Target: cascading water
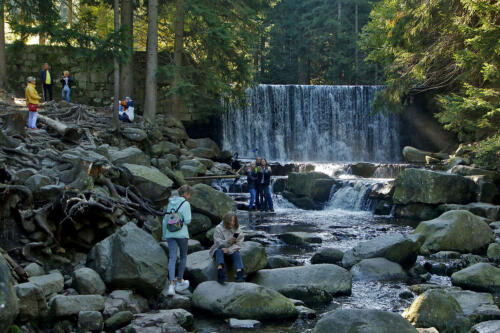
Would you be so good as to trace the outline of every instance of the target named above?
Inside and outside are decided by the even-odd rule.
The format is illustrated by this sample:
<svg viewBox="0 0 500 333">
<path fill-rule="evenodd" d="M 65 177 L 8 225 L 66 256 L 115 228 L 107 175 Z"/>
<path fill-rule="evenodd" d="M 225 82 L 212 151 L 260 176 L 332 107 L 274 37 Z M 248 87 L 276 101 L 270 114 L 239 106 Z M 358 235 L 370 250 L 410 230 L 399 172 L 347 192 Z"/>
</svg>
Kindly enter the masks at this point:
<svg viewBox="0 0 500 333">
<path fill-rule="evenodd" d="M 316 86 L 294 85 L 261 85 L 246 90 L 248 107 L 242 109 L 235 104 L 223 115 L 222 148 L 250 157 L 255 155 L 254 150 L 258 149 L 258 154 L 264 156 L 270 160 L 289 161 L 358 161 L 395 162 L 400 161 L 399 119 L 396 115 L 379 113 L 372 114 L 371 104 L 377 91 L 382 90 L 383 86 Z"/>
</svg>

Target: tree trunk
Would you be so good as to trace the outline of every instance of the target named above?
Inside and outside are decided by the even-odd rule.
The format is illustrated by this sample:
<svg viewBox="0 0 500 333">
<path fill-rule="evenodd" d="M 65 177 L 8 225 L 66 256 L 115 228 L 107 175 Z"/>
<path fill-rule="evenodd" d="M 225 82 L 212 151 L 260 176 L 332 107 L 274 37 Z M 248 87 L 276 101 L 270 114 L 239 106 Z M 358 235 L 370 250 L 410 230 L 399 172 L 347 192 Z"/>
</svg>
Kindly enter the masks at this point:
<svg viewBox="0 0 500 333">
<path fill-rule="evenodd" d="M 184 26 L 184 0 L 176 0 L 176 12 L 174 32 L 175 32 L 174 51 L 174 58 L 175 70 L 173 82 L 172 87 L 174 90 L 172 102 L 173 114 L 177 116 L 180 115 L 182 108 L 182 100 L 179 91 L 175 91 L 178 89 L 181 79 L 182 69 L 183 46 Z"/>
<path fill-rule="evenodd" d="M 44 33 L 40 33 L 39 36 L 39 45 L 46 45 L 46 38 Z"/>
<path fill-rule="evenodd" d="M 124 28 L 126 32 L 127 40 L 126 38 L 127 47 L 131 55 L 127 62 L 121 65 L 120 94 L 122 98 L 126 96 L 133 96 L 133 61 L 132 57 L 133 49 L 133 11 L 134 9 L 132 0 L 122 0 L 121 11 L 121 25 L 123 30 Z"/>
<path fill-rule="evenodd" d="M 147 44 L 147 53 L 146 76 L 145 88 L 146 92 L 145 99 L 145 108 L 144 115 L 145 119 L 151 123 L 154 122 L 156 111 L 157 92 L 156 79 L 156 75 L 158 59 L 158 0 L 149 0 L 148 5 L 148 21 Z"/>
<path fill-rule="evenodd" d="M 113 112 L 113 121 L 114 131 L 118 131 L 120 127 L 119 118 L 119 102 L 120 68 L 119 63 L 117 58 L 115 55 L 114 62 L 114 89 Z M 120 24 L 119 19 L 119 0 L 114 0 L 114 29 L 115 33 L 118 33 Z"/>
<path fill-rule="evenodd" d="M 0 0 L 0 12 L 1 10 L 0 17 L 0 89 L 5 89 L 6 87 L 6 76 L 7 78 L 6 69 L 6 65 L 5 44 L 5 34 L 4 23 L 5 25 L 4 18 L 4 11 L 5 5 L 4 7 L 5 0 Z"/>
<path fill-rule="evenodd" d="M 68 23 L 71 28 L 72 25 L 73 8 L 73 0 L 67 0 L 68 12 Z"/>
<path fill-rule="evenodd" d="M 79 135 L 78 130 L 74 127 L 68 126 L 65 124 L 56 120 L 50 118 L 39 113 L 38 118 L 40 121 L 56 131 L 59 135 L 60 134 L 65 140 L 77 142 L 79 138 Z"/>
<path fill-rule="evenodd" d="M 355 34 L 354 38 L 355 44 L 355 83 L 356 85 L 358 82 L 358 26 L 359 22 L 358 11 L 358 4 L 356 1 L 355 6 L 355 29 L 354 34 Z"/>
</svg>

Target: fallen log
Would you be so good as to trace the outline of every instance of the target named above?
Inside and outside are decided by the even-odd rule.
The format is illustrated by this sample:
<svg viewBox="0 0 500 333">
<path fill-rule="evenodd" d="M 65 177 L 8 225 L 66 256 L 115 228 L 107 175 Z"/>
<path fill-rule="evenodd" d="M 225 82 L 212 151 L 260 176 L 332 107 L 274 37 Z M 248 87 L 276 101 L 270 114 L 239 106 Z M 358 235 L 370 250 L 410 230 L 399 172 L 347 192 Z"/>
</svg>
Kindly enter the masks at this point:
<svg viewBox="0 0 500 333">
<path fill-rule="evenodd" d="M 43 123 L 53 129 L 59 134 L 61 135 L 64 140 L 69 141 L 74 141 L 72 142 L 78 141 L 80 135 L 77 129 L 77 128 L 69 126 L 59 121 L 55 120 L 43 115 L 39 114 L 38 119 Z"/>
<path fill-rule="evenodd" d="M 215 175 L 211 176 L 206 176 L 192 177 L 188 177 L 184 179 L 187 181 L 206 180 L 217 179 L 230 179 L 239 178 L 242 176 L 240 175 Z"/>
</svg>

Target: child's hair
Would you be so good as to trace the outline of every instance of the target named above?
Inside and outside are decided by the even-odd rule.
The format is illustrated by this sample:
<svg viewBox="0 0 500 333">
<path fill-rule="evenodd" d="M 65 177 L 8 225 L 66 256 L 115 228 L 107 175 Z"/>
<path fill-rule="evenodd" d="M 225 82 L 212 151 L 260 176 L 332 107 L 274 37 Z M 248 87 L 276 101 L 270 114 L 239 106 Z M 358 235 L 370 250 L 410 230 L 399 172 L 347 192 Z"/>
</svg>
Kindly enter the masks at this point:
<svg viewBox="0 0 500 333">
<path fill-rule="evenodd" d="M 178 190 L 178 192 L 180 196 L 184 196 L 186 194 L 192 194 L 194 193 L 194 189 L 190 186 L 188 185 L 182 185 Z"/>
<path fill-rule="evenodd" d="M 69 76 L 69 71 L 65 70 L 63 73 L 64 75 L 68 74 Z"/>
<path fill-rule="evenodd" d="M 238 230 L 239 226 L 238 219 L 237 215 L 233 212 L 228 212 L 230 213 L 226 213 L 223 217 L 223 224 L 226 229 L 230 229 L 228 226 L 234 218 L 234 223 L 233 230 Z"/>
</svg>

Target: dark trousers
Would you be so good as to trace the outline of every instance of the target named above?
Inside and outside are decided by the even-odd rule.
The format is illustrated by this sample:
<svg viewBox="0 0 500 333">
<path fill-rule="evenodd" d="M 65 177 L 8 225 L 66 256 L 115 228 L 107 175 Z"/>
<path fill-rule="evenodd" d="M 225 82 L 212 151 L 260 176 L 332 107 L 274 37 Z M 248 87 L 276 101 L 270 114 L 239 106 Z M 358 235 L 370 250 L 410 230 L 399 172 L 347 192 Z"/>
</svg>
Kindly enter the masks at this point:
<svg viewBox="0 0 500 333">
<path fill-rule="evenodd" d="M 257 189 L 256 201 L 256 205 L 259 210 L 263 210 L 266 209 L 265 200 L 265 193 L 264 195 L 265 186 L 262 184 L 258 184 L 256 189 Z"/>
<path fill-rule="evenodd" d="M 264 199 L 265 197 L 264 206 L 263 204 L 265 210 L 274 210 L 272 196 L 270 186 L 268 185 L 266 186 L 262 186 L 262 192 Z"/>
<path fill-rule="evenodd" d="M 243 267 L 243 263 L 242 260 L 241 255 L 238 251 L 234 252 L 231 254 L 224 254 L 223 250 L 221 249 L 217 249 L 214 254 L 216 265 L 221 265 L 225 266 L 225 259 L 231 259 L 233 263 L 235 270 L 241 269 L 242 271 Z"/>
<path fill-rule="evenodd" d="M 43 90 L 44 96 L 45 101 L 51 101 L 53 98 L 53 85 L 51 84 L 45 84 L 44 82 L 43 86 Z"/>
</svg>

